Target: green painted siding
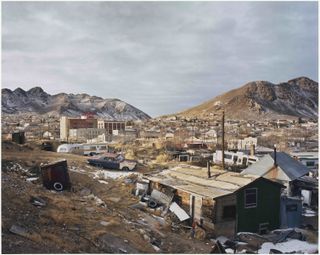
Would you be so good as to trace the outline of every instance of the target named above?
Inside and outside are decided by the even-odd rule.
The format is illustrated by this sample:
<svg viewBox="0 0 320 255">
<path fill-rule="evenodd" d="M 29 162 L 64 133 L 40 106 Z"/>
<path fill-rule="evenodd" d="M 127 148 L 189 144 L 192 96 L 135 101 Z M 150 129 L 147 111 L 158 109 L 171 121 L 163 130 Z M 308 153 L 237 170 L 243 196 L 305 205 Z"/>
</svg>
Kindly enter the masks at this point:
<svg viewBox="0 0 320 255">
<path fill-rule="evenodd" d="M 281 187 L 268 181 L 264 179 L 258 179 L 237 192 L 237 205 L 238 219 L 237 232 L 259 232 L 259 224 L 264 223 L 269 223 L 269 230 L 278 228 L 280 225 L 280 191 Z M 256 188 L 257 190 L 257 206 L 253 208 L 245 208 L 245 189 Z"/>
</svg>

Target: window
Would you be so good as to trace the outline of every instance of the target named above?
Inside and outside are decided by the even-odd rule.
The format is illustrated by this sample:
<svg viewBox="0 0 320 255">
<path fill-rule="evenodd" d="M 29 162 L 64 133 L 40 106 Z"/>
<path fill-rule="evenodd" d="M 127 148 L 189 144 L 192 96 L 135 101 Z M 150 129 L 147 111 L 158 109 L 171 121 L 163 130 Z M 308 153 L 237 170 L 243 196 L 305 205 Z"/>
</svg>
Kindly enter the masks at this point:
<svg viewBox="0 0 320 255">
<path fill-rule="evenodd" d="M 224 156 L 225 159 L 232 159 L 232 155 L 226 154 Z"/>
<path fill-rule="evenodd" d="M 246 189 L 245 192 L 245 208 L 252 208 L 257 207 L 257 188 L 249 188 L 251 189 Z"/>
<path fill-rule="evenodd" d="M 235 219 L 236 217 L 236 206 L 234 205 L 227 205 L 229 206 L 224 206 L 223 209 L 223 213 L 222 218 L 226 220 L 229 219 Z"/>
<path fill-rule="evenodd" d="M 315 162 L 313 161 L 307 161 L 306 164 L 307 167 L 310 167 L 315 166 Z"/>
</svg>

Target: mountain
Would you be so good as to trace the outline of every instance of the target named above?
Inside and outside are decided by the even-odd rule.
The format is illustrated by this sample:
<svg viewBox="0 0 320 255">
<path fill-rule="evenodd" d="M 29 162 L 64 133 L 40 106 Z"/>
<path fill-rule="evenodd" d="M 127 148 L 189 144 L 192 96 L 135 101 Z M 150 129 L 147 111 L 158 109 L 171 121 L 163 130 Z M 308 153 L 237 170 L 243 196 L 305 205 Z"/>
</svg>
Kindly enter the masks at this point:
<svg viewBox="0 0 320 255">
<path fill-rule="evenodd" d="M 125 120 L 142 120 L 149 119 L 150 116 L 131 105 L 118 99 L 104 99 L 100 97 L 90 96 L 87 94 L 70 94 L 62 93 L 54 95 L 47 94 L 41 87 L 35 87 L 27 91 L 17 87 L 13 92 L 9 89 L 2 89 L 2 113 L 13 114 L 31 112 L 39 114 L 64 115 L 69 116 L 79 116 L 86 112 L 94 112 L 97 116 L 108 119 Z"/>
<path fill-rule="evenodd" d="M 178 116 L 193 117 L 197 116 L 203 118 L 213 116 L 216 114 L 220 114 L 222 110 L 224 110 L 228 118 L 241 119 L 247 120 L 252 119 L 264 119 L 301 117 L 308 118 L 318 118 L 318 83 L 306 77 L 301 77 L 278 84 L 274 84 L 267 81 L 258 81 L 250 82 L 239 88 L 232 90 L 204 103 L 177 114 Z"/>
</svg>

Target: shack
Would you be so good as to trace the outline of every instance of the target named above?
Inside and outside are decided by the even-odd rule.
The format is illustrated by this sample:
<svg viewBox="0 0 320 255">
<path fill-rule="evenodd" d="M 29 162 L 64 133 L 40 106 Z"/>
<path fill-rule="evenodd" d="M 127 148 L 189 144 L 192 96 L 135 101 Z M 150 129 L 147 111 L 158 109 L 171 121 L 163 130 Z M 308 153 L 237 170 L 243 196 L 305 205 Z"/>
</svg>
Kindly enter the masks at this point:
<svg viewBox="0 0 320 255">
<path fill-rule="evenodd" d="M 53 189 L 57 191 L 61 191 L 63 190 L 70 189 L 71 185 L 68 170 L 67 162 L 66 160 L 62 160 L 62 161 L 55 162 L 43 165 L 40 165 L 41 174 L 43 183 L 44 186 L 49 189 Z"/>
<path fill-rule="evenodd" d="M 280 227 L 280 196 L 283 185 L 255 175 L 244 175 L 237 173 L 218 170 L 209 171 L 205 168 L 188 167 L 184 166 L 171 169 L 153 175 L 145 176 L 150 182 L 149 187 L 160 191 L 166 193 L 173 189 L 174 193 L 173 201 L 179 205 L 184 211 L 190 215 L 191 222 L 196 221 L 207 231 L 217 235 L 232 236 L 239 232 L 247 231 L 252 232 L 263 233 Z M 266 210 L 266 208 L 272 208 L 272 210 Z"/>
<path fill-rule="evenodd" d="M 18 144 L 24 144 L 25 142 L 25 132 L 19 131 L 17 132 L 13 132 L 12 135 L 12 141 Z"/>
</svg>

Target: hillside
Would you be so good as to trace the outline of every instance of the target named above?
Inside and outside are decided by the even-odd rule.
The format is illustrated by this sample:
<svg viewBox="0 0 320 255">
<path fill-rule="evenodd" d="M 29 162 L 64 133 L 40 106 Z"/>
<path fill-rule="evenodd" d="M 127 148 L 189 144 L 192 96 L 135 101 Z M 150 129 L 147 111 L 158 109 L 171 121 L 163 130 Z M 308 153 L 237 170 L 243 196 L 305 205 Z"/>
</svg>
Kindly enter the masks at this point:
<svg viewBox="0 0 320 255">
<path fill-rule="evenodd" d="M 69 116 L 79 116 L 83 113 L 88 112 L 92 112 L 99 116 L 107 119 L 128 120 L 142 120 L 151 118 L 147 114 L 127 103 L 118 99 L 104 99 L 100 97 L 92 96 L 85 94 L 70 94 L 62 93 L 54 95 L 47 94 L 41 87 L 35 87 L 27 91 L 17 87 L 13 92 L 9 89 L 2 89 L 2 113 L 13 114 L 31 112 L 39 114 L 64 115 Z"/>
<path fill-rule="evenodd" d="M 310 118 L 318 118 L 318 83 L 306 77 L 300 77 L 280 84 L 274 84 L 267 81 L 258 81 L 250 82 L 241 87 L 218 96 L 204 103 L 177 114 L 180 116 L 193 117 L 197 116 L 201 118 L 208 117 L 221 112 L 224 109 L 228 118 L 240 119 L 285 118 L 299 117 Z"/>
</svg>

